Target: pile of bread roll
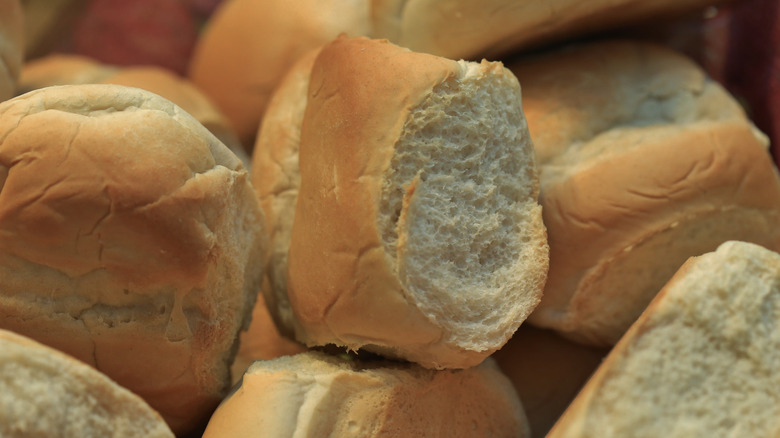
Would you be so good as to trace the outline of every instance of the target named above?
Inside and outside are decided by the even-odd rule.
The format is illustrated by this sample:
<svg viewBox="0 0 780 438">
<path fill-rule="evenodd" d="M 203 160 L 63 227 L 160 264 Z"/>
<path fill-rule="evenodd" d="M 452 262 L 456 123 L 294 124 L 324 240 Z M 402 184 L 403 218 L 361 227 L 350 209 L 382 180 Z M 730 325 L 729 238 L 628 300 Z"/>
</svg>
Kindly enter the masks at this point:
<svg viewBox="0 0 780 438">
<path fill-rule="evenodd" d="M 187 79 L 155 66 L 120 67 L 73 55 L 53 55 L 23 62 L 23 17 L 18 0 L 0 3 L 0 436 L 359 437 L 606 437 L 773 436 L 780 428 L 780 376 L 774 369 L 780 340 L 780 175 L 769 153 L 767 137 L 754 126 L 736 99 L 685 56 L 652 43 L 609 39 L 574 41 L 581 36 L 622 22 L 700 8 L 711 2 L 566 1 L 461 3 L 430 0 L 363 2 L 343 0 L 294 2 L 227 0 L 204 31 Z"/>
</svg>

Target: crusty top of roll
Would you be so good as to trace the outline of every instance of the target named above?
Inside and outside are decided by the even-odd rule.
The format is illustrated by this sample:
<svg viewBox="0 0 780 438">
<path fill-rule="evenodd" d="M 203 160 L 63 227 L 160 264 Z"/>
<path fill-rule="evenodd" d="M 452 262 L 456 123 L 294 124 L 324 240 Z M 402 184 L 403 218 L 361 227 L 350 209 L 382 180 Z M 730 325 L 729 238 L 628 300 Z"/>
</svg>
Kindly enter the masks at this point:
<svg viewBox="0 0 780 438">
<path fill-rule="evenodd" d="M 193 429 L 216 405 L 229 387 L 229 364 L 235 353 L 238 330 L 246 325 L 262 279 L 266 240 L 262 212 L 242 162 L 197 121 L 173 103 L 147 91 L 115 85 L 84 85 L 42 88 L 0 104 L 0 325 L 62 350 L 90 364 L 147 400 L 168 422 L 177 434 Z"/>
<path fill-rule="evenodd" d="M 30 60 L 23 65 L 20 76 L 17 94 L 22 94 L 37 89 L 57 85 L 75 85 L 100 83 L 105 79 L 115 74 L 121 67 L 104 64 L 88 57 L 79 55 L 54 53 L 46 56 Z"/>
<path fill-rule="evenodd" d="M 5 0 L 0 3 L 0 102 L 10 98 L 14 95 L 21 70 L 24 57 L 24 40 L 23 17 L 22 9 L 19 0 Z"/>
<path fill-rule="evenodd" d="M 222 403 L 210 420 L 203 438 L 288 436 L 303 437 L 448 437 L 495 437 L 520 438 L 529 436 L 527 422 L 521 403 L 509 382 L 490 359 L 476 367 L 463 370 L 432 371 L 415 365 L 381 361 L 362 361 L 330 356 L 315 351 L 268 361 L 258 361 L 251 366 L 231 395 Z"/>
<path fill-rule="evenodd" d="M 140 398 L 96 370 L 69 356 L 20 335 L 0 329 L 0 435 L 6 437 L 53 436 L 73 438 L 91 436 L 114 437 L 146 437 L 173 438 L 173 434 L 161 417 Z"/>
<path fill-rule="evenodd" d="M 355 348 L 364 346 L 386 354 L 398 355 L 430 367 L 471 367 L 502 345 L 537 303 L 547 270 L 547 242 L 537 198 L 538 184 L 532 150 L 521 109 L 519 86 L 514 76 L 499 63 L 465 63 L 411 52 L 384 41 L 343 37 L 324 47 L 313 66 L 301 135 L 300 156 L 301 181 L 289 254 L 288 292 L 297 320 L 296 335 L 309 345 L 333 343 Z"/>
<path fill-rule="evenodd" d="M 305 53 L 328 42 L 340 34 L 363 35 L 370 33 L 368 21 L 369 2 L 361 0 L 299 0 L 292 2 L 285 0 L 233 0 L 224 4 L 211 19 L 194 52 L 189 72 L 191 80 L 210 97 L 231 122 L 240 139 L 247 145 L 251 145 L 271 95 L 278 82 L 297 59 Z"/>
<path fill-rule="evenodd" d="M 780 255 L 756 245 L 740 242 L 726 242 L 714 252 L 693 258 L 684 264 L 615 347 L 550 433 L 548 437 L 671 437 L 775 437 L 780 429 L 777 365 L 780 361 Z"/>
<path fill-rule="evenodd" d="M 772 248 L 780 248 L 780 229 L 774 225 L 780 218 L 780 180 L 766 148 L 766 139 L 747 119 L 736 101 L 691 61 L 678 54 L 653 45 L 621 40 L 573 46 L 512 65 L 524 87 L 524 106 L 540 164 L 541 198 L 550 244 L 550 270 L 542 301 L 528 321 L 555 329 L 579 341 L 605 346 L 614 344 L 673 273 L 688 257 L 710 251 L 726 240 L 746 240 Z"/>
</svg>

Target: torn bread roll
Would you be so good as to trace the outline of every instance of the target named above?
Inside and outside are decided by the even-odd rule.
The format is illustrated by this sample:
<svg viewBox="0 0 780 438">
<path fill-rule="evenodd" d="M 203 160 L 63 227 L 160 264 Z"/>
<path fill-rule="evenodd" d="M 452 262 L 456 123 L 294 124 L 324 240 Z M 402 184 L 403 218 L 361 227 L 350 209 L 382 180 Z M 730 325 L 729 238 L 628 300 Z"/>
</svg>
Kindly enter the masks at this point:
<svg viewBox="0 0 780 438">
<path fill-rule="evenodd" d="M 688 257 L 711 251 L 726 240 L 747 240 L 774 250 L 780 248 L 780 179 L 766 147 L 766 138 L 748 121 L 738 103 L 688 59 L 661 47 L 635 42 L 609 41 L 570 47 L 519 62 L 511 67 L 524 85 L 524 108 L 540 165 L 541 197 L 550 246 L 550 269 L 542 301 L 529 319 L 532 324 L 555 329 L 575 340 L 603 346 L 614 345 L 659 290 Z"/>
<path fill-rule="evenodd" d="M 757 245 L 741 242 L 726 242 L 713 252 L 691 259 L 684 264 L 615 347 L 554 427 L 548 438 L 600 437 L 683 437 L 700 436 L 723 437 L 775 437 L 780 429 L 780 381 L 776 369 L 780 356 L 780 255 Z"/>
<path fill-rule="evenodd" d="M 77 357 L 142 397 L 165 418 L 175 433 L 182 434 L 198 426 L 225 395 L 230 385 L 229 367 L 237 348 L 238 330 L 246 326 L 262 280 L 266 240 L 263 215 L 247 173 L 239 159 L 190 115 L 162 97 L 139 89 L 112 85 L 80 85 L 43 88 L 9 100 L 0 106 L 0 326 L 25 335 Z"/>
<path fill-rule="evenodd" d="M 23 13 L 19 0 L 5 0 L 0 3 L 0 102 L 9 99 L 14 95 L 24 59 L 24 42 Z"/>
<path fill-rule="evenodd" d="M 249 167 L 250 161 L 249 156 L 231 127 L 229 122 L 205 94 L 195 87 L 193 83 L 164 68 L 156 66 L 143 66 L 119 67 L 101 63 L 84 56 L 61 54 L 53 54 L 28 62 L 23 66 L 18 89 L 20 94 L 37 89 L 57 85 L 104 84 L 113 84 L 140 88 L 157 94 L 174 103 L 186 111 L 208 129 Z"/>
<path fill-rule="evenodd" d="M 11 437 L 55 436 L 66 438 L 79 438 L 87 436 L 173 438 L 173 434 L 161 417 L 143 400 L 93 368 L 63 353 L 6 330 L 0 330 L 0 436 Z"/>
<path fill-rule="evenodd" d="M 408 51 L 381 40 L 341 37 L 322 49 L 312 68 L 307 105 L 302 126 L 299 159 L 301 180 L 289 248 L 287 293 L 295 316 L 295 336 L 308 345 L 334 344 L 407 359 L 432 368 L 461 368 L 475 365 L 504 344 L 539 301 L 548 266 L 548 246 L 537 197 L 538 183 L 533 151 L 521 107 L 520 87 L 515 77 L 499 63 L 458 62 Z"/>
<path fill-rule="evenodd" d="M 342 437 L 490 437 L 523 438 L 529 436 L 528 425 L 520 400 L 507 379 L 491 360 L 465 370 L 428 370 L 413 364 L 384 361 L 363 361 L 327 355 L 317 352 L 309 352 L 268 361 L 258 361 L 251 366 L 231 395 L 223 402 L 212 417 L 203 438 L 234 437 L 323 437 L 327 436 Z"/>
</svg>

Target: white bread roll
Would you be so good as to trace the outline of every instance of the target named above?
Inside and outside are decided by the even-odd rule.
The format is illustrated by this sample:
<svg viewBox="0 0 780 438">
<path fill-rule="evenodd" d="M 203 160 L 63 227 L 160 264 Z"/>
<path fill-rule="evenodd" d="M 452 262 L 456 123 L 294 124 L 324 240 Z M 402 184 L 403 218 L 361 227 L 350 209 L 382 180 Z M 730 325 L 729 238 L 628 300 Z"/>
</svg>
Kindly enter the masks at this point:
<svg viewBox="0 0 780 438">
<path fill-rule="evenodd" d="M 575 340 L 605 346 L 614 344 L 686 258 L 711 251 L 728 239 L 749 241 L 780 250 L 780 179 L 766 147 L 766 138 L 748 121 L 736 101 L 688 59 L 666 49 L 636 42 L 602 42 L 568 48 L 511 66 L 524 86 L 524 107 L 540 165 L 541 198 L 550 247 L 550 269 L 542 301 L 528 321 L 536 325 L 555 329 Z"/>
<path fill-rule="evenodd" d="M 41 88 L 57 85 L 76 85 L 101 83 L 105 79 L 117 73 L 120 67 L 104 64 L 85 56 L 70 54 L 61 54 L 55 53 L 25 62 L 22 67 L 16 94 L 21 94 Z"/>
<path fill-rule="evenodd" d="M 337 437 L 427 437 L 456 438 L 503 437 L 520 438 L 529 436 L 527 421 L 520 401 L 509 382 L 491 360 L 471 369 L 437 371 L 424 369 L 416 365 L 382 361 L 364 362 L 326 355 L 318 352 L 309 352 L 265 362 L 260 360 L 251 366 L 233 393 L 220 406 L 212 417 L 203 438 L 236 437 L 298 437 L 302 438 Z"/>
<path fill-rule="evenodd" d="M 23 14 L 19 0 L 2 0 L 0 4 L 0 102 L 11 98 L 14 94 L 24 58 L 24 39 Z"/>
<path fill-rule="evenodd" d="M 591 347 L 570 341 L 551 331 L 523 325 L 503 347 L 492 356 L 499 367 L 511 381 L 521 400 L 528 419 L 532 438 L 543 438 L 572 401 L 594 371 L 608 353 L 607 349 Z"/>
<path fill-rule="evenodd" d="M 312 67 L 320 49 L 318 48 L 301 57 L 285 76 L 271 98 L 253 150 L 252 165 L 259 170 L 251 175 L 264 211 L 270 234 L 270 253 L 267 271 L 268 285 L 263 291 L 267 305 L 276 324 L 284 335 L 294 338 L 293 320 L 294 316 L 287 295 L 287 263 L 290 239 L 300 183 L 299 154 L 301 131 L 306 105 Z"/>
<path fill-rule="evenodd" d="M 0 435 L 7 438 L 20 437 L 53 437 L 72 438 L 95 437 L 127 437 L 174 438 L 173 434 L 161 417 L 140 398 L 94 369 L 67 355 L 12 332 L 0 329 Z"/>
<path fill-rule="evenodd" d="M 227 392 L 230 383 L 229 366 L 235 353 L 239 329 L 246 326 L 262 280 L 266 241 L 262 211 L 241 161 L 190 115 L 161 97 L 139 89 L 112 85 L 80 85 L 43 88 L 0 104 L 0 265 L 0 326 L 25 335 L 63 351 L 97 368 L 150 403 L 179 435 L 199 425 Z"/>
<path fill-rule="evenodd" d="M 24 63 L 18 89 L 22 93 L 54 85 L 113 84 L 140 88 L 159 95 L 181 107 L 208 129 L 249 167 L 250 161 L 249 156 L 225 117 L 208 98 L 188 80 L 164 68 L 153 66 L 120 67 L 103 64 L 90 58 L 77 55 L 53 54 Z"/>
<path fill-rule="evenodd" d="M 547 269 L 548 246 L 537 198 L 538 182 L 533 153 L 521 107 L 520 88 L 516 78 L 499 63 L 467 63 L 411 52 L 380 40 L 341 37 L 322 49 L 313 66 L 300 140 L 300 187 L 292 230 L 288 263 L 288 296 L 295 315 L 295 336 L 308 345 L 335 344 L 405 358 L 427 367 L 450 368 L 474 366 L 503 345 L 539 301 Z"/>
<path fill-rule="evenodd" d="M 740 242 L 726 242 L 713 252 L 692 259 L 684 264 L 615 347 L 547 437 L 555 438 L 599 437 L 649 437 L 687 438 L 692 436 L 774 438 L 780 428 L 780 376 L 777 372 L 780 354 L 780 255 L 756 245 Z"/>
<path fill-rule="evenodd" d="M 352 35 L 366 35 L 370 33 L 369 20 L 369 3 L 364 0 L 297 0 L 293 2 L 286 0 L 231 0 L 225 2 L 210 20 L 195 49 L 188 74 L 192 81 L 210 97 L 227 117 L 244 145 L 251 146 L 271 95 L 281 78 L 297 59 L 305 53 L 330 41 L 341 33 Z"/>
</svg>

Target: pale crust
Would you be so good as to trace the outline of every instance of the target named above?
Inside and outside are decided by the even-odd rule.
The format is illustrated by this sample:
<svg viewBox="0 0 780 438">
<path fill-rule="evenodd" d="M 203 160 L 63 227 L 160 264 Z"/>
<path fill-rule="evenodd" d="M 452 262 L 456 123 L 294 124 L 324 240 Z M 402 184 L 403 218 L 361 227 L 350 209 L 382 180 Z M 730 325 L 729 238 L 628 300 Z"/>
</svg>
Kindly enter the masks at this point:
<svg viewBox="0 0 780 438">
<path fill-rule="evenodd" d="M 0 102 L 10 98 L 14 95 L 21 70 L 24 56 L 24 41 L 23 12 L 19 0 L 5 0 L 0 3 Z"/>
<path fill-rule="evenodd" d="M 22 387 L 27 384 L 35 388 L 30 392 L 15 392 L 15 388 L 0 383 L 2 406 L 0 417 L 6 417 L 7 423 L 0 422 L 0 434 L 17 437 L 21 427 L 35 428 L 47 436 L 91 436 L 111 430 L 115 436 L 142 436 L 162 438 L 174 438 L 173 434 L 158 413 L 139 397 L 114 382 L 103 374 L 68 355 L 43 345 L 28 338 L 6 330 L 0 330 L 0 366 L 9 370 L 30 369 L 29 375 L 38 377 L 45 376 L 46 381 L 20 382 Z M 35 407 L 44 408 L 68 406 L 68 409 L 56 409 L 43 413 L 43 419 L 39 417 Z M 56 387 L 57 391 L 39 392 L 42 384 Z M 75 418 L 69 417 L 69 412 L 83 413 L 85 417 Z M 4 414 L 17 413 L 16 417 L 8 418 Z"/>
<path fill-rule="evenodd" d="M 428 370 L 412 364 L 378 360 L 372 361 L 348 360 L 315 352 L 253 364 L 233 392 L 217 409 L 204 434 L 204 438 L 287 436 L 312 438 L 329 436 L 336 437 L 489 437 L 524 438 L 529 436 L 527 420 L 520 401 L 506 377 L 490 358 L 476 367 L 460 370 Z"/>
<path fill-rule="evenodd" d="M 295 333 L 308 344 L 337 342 L 349 346 L 362 346 L 366 339 L 375 339 L 377 345 L 416 346 L 429 345 L 448 361 L 462 353 L 436 344 L 442 333 L 404 295 L 402 287 L 385 254 L 376 221 L 383 175 L 393 153 L 393 139 L 398 137 L 410 108 L 431 92 L 432 88 L 458 71 L 455 62 L 427 55 L 408 52 L 386 42 L 340 38 L 323 49 L 313 68 L 309 90 L 309 100 L 302 129 L 300 170 L 302 178 L 289 253 L 288 294 L 299 324 Z M 337 148 L 323 143 L 325 138 L 343 138 Z M 352 230 L 347 240 L 339 230 Z M 304 218 L 317 226 L 304 225 Z M 371 50 L 363 50 L 366 45 L 372 45 Z"/>
<path fill-rule="evenodd" d="M 159 411 L 177 434 L 197 427 L 224 394 L 229 384 L 228 364 L 235 353 L 238 330 L 246 325 L 260 285 L 265 254 L 264 218 L 242 163 L 198 122 L 172 103 L 139 89 L 110 85 L 47 87 L 0 105 L 0 167 L 3 185 L 0 194 L 0 325 L 61 349 L 96 367 L 138 394 Z"/>
<path fill-rule="evenodd" d="M 772 248 L 780 248 L 780 229 L 773 225 L 780 219 L 780 180 L 766 149 L 766 138 L 753 127 L 736 101 L 685 57 L 655 45 L 624 41 L 606 41 L 597 43 L 577 45 L 519 62 L 511 67 L 524 86 L 524 107 L 541 169 L 541 198 L 550 244 L 550 270 L 542 302 L 528 319 L 532 324 L 555 329 L 581 342 L 604 346 L 613 345 L 682 262 L 690 256 L 710 251 L 726 240 L 746 240 Z"/>
<path fill-rule="evenodd" d="M 263 292 L 272 317 L 282 334 L 294 338 L 292 310 L 287 295 L 287 257 L 300 180 L 298 157 L 301 138 L 301 128 L 306 107 L 311 70 L 320 49 L 318 48 L 301 57 L 285 76 L 271 98 L 257 138 L 252 157 L 252 166 L 259 171 L 252 173 L 252 182 L 256 189 L 267 220 L 271 249 L 267 271 L 268 285 Z"/>
</svg>

